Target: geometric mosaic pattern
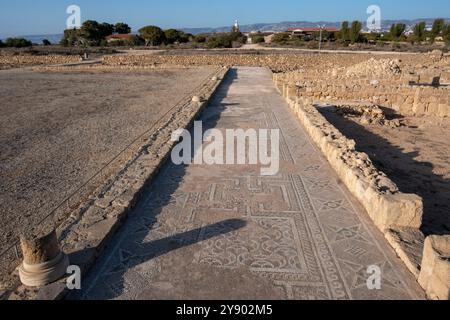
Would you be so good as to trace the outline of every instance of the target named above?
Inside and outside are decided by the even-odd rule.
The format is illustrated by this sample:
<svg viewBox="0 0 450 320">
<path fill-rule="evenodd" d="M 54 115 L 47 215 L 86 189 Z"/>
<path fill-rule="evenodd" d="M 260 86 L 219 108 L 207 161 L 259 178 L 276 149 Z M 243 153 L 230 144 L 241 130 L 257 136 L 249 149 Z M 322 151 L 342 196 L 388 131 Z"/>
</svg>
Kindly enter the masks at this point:
<svg viewBox="0 0 450 320">
<path fill-rule="evenodd" d="M 84 283 L 81 297 L 87 299 L 254 299 L 423 299 L 421 290 L 367 217 L 365 213 L 342 186 L 333 171 L 312 143 L 272 85 L 270 72 L 261 68 L 238 68 L 231 71 L 211 103 L 201 115 L 204 128 L 279 128 L 281 132 L 281 170 L 278 176 L 260 176 L 258 166 L 177 166 L 167 162 L 110 247 L 105 252 Z M 367 285 L 367 267 L 377 264 L 382 270 L 382 290 L 368 290 Z"/>
</svg>

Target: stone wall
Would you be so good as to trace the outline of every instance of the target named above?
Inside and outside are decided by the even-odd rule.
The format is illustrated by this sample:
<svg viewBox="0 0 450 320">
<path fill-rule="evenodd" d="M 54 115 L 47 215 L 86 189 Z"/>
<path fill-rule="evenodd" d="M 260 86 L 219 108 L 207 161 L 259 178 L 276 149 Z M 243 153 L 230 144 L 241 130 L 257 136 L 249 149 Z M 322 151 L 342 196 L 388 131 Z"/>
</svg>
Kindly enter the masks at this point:
<svg viewBox="0 0 450 320">
<path fill-rule="evenodd" d="M 360 202 L 377 227 L 382 231 L 388 241 L 409 270 L 414 274 L 419 283 L 424 289 L 430 299 L 450 300 L 450 236 L 430 236 L 426 240 L 419 229 L 422 223 L 423 207 L 422 199 L 418 195 L 402 193 L 397 187 L 386 175 L 375 168 L 367 154 L 355 151 L 356 142 L 346 137 L 322 116 L 312 102 L 312 97 L 306 97 L 299 93 L 297 87 L 288 81 L 283 81 L 278 75 L 274 74 L 274 83 L 317 146 L 323 153 L 340 178 L 349 190 Z"/>
<path fill-rule="evenodd" d="M 0 53 L 0 70 L 18 67 L 30 66 L 43 65 L 60 64 L 75 63 L 80 61 L 80 57 L 72 55 L 42 55 L 20 54 L 10 54 Z"/>
<path fill-rule="evenodd" d="M 390 108 L 404 115 L 434 115 L 442 117 L 450 116 L 450 86 L 446 86 L 434 87 L 427 83 L 410 85 L 409 83 L 413 77 L 393 77 L 377 80 L 369 78 L 349 79 L 344 80 L 337 78 L 317 79 L 309 78 L 305 78 L 293 75 L 285 74 L 281 74 L 277 76 L 280 81 L 284 81 L 290 83 L 294 88 L 299 96 L 303 97 L 312 102 L 317 101 L 326 101 L 330 102 L 356 100 L 368 102 Z"/>
<path fill-rule="evenodd" d="M 383 173 L 377 170 L 373 165 L 367 154 L 355 151 L 356 143 L 343 135 L 331 124 L 327 121 L 311 103 L 309 99 L 296 94 L 295 88 L 284 82 L 277 79 L 277 75 L 274 75 L 274 81 L 278 89 L 286 99 L 289 105 L 297 115 L 312 139 L 321 150 L 346 186 L 361 203 L 377 226 L 383 231 L 395 226 L 420 228 L 422 221 L 423 205 L 420 196 L 400 193 L 395 184 Z"/>
<path fill-rule="evenodd" d="M 309 72 L 314 72 L 315 69 L 330 68 L 334 65 L 350 66 L 358 62 L 363 62 L 372 56 L 368 54 L 358 54 L 354 55 L 342 54 L 325 54 L 321 55 L 313 54 L 303 54 L 299 55 L 289 54 L 241 54 L 237 52 L 224 54 L 220 53 L 211 54 L 179 55 L 166 54 L 156 55 L 112 55 L 103 57 L 103 64 L 113 66 L 139 66 L 143 67 L 148 66 L 165 64 L 185 66 L 208 65 L 268 67 L 273 71 L 282 72 L 297 70 L 301 70 L 307 68 Z"/>
</svg>

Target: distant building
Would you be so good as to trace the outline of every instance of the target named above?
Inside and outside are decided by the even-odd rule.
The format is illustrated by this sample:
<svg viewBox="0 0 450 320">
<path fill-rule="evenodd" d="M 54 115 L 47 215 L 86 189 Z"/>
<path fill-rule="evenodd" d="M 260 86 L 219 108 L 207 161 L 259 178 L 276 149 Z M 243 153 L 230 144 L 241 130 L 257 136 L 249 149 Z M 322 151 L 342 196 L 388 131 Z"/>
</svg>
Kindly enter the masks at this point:
<svg viewBox="0 0 450 320">
<path fill-rule="evenodd" d="M 304 38 L 313 37 L 314 34 L 320 32 L 321 30 L 320 28 L 291 28 L 286 31 L 289 33 L 294 37 L 299 37 Z M 339 29 L 330 27 L 325 27 L 327 28 L 323 28 L 322 31 L 327 32 L 334 33 L 339 32 Z"/>
<path fill-rule="evenodd" d="M 133 34 L 114 34 L 106 37 L 106 41 L 109 43 L 113 43 L 117 41 L 124 41 L 133 39 L 136 36 Z"/>
<path fill-rule="evenodd" d="M 266 36 L 264 36 L 265 43 L 272 43 L 272 41 L 276 33 L 271 33 L 273 34 L 270 34 Z"/>
</svg>

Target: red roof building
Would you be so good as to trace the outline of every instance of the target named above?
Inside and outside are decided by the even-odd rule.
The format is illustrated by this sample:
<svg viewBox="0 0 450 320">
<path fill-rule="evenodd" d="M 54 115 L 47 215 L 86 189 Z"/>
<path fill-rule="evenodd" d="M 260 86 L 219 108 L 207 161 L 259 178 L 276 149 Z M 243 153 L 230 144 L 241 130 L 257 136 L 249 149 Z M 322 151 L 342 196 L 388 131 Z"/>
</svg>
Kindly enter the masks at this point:
<svg viewBox="0 0 450 320">
<path fill-rule="evenodd" d="M 289 27 L 288 32 L 302 33 L 306 34 L 307 33 L 320 32 L 321 29 L 319 28 L 290 28 Z M 321 30 L 328 32 L 339 32 L 339 29 L 331 27 L 326 27 Z"/>
<path fill-rule="evenodd" d="M 107 36 L 106 39 L 109 42 L 119 40 L 127 40 L 132 38 L 136 35 L 132 34 L 112 34 L 114 35 Z"/>
</svg>

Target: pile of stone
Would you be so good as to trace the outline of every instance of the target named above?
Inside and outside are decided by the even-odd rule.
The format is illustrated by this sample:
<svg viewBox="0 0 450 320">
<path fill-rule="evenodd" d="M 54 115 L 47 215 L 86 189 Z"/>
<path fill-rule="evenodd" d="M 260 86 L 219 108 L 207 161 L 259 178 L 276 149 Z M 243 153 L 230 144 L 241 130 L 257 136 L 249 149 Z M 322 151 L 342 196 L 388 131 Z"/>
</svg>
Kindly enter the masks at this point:
<svg viewBox="0 0 450 320">
<path fill-rule="evenodd" d="M 372 58 L 367 61 L 354 65 L 346 69 L 345 75 L 348 77 L 373 76 L 381 77 L 384 76 L 396 76 L 402 74 L 402 70 L 400 66 L 400 60 L 383 59 L 379 60 Z"/>
<path fill-rule="evenodd" d="M 379 106 L 375 105 L 366 105 L 362 104 L 358 105 L 351 105 L 347 104 L 343 105 L 334 106 L 334 110 L 337 114 L 349 119 L 356 121 L 363 125 L 379 125 L 393 127 L 400 127 L 402 124 L 399 119 L 388 120 L 384 112 Z"/>
<path fill-rule="evenodd" d="M 38 55 L 26 54 L 22 53 L 20 54 L 0 53 L 0 70 L 4 69 L 8 69 L 18 67 L 30 66 L 59 64 L 72 63 L 78 62 L 80 60 L 78 56 L 62 55 Z"/>
</svg>

